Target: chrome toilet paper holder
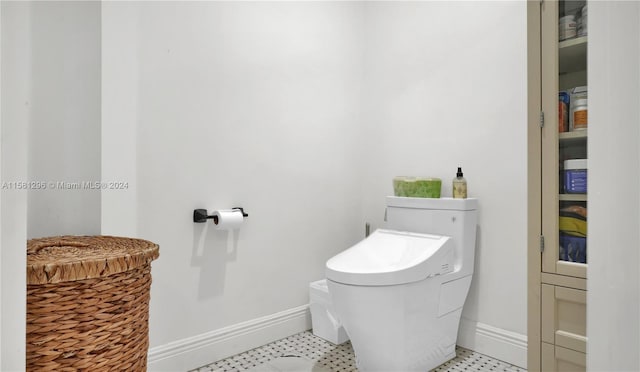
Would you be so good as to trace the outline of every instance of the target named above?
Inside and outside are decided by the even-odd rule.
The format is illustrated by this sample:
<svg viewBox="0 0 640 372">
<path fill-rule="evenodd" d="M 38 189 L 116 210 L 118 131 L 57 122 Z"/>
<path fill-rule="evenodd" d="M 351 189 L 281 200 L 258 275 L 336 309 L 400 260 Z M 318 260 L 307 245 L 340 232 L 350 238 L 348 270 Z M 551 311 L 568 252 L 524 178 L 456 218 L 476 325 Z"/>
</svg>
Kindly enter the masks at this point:
<svg viewBox="0 0 640 372">
<path fill-rule="evenodd" d="M 193 222 L 196 223 L 204 223 L 209 219 L 213 219 L 215 224 L 218 224 L 218 216 L 212 215 L 208 215 L 208 213 L 206 209 L 195 209 L 193 215 Z M 242 214 L 243 217 L 248 217 L 248 214 L 243 211 L 245 210 L 241 207 L 233 207 L 232 210 L 239 210 Z"/>
</svg>

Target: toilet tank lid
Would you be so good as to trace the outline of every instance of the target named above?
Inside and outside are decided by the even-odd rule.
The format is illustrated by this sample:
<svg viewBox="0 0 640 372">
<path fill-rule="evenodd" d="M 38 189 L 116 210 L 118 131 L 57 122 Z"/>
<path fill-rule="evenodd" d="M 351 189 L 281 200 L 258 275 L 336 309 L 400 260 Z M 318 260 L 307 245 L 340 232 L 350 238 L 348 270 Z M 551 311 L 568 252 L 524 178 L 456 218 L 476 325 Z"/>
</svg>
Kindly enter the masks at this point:
<svg viewBox="0 0 640 372">
<path fill-rule="evenodd" d="M 386 196 L 386 205 L 389 207 L 396 207 L 422 209 L 441 210 L 456 210 L 461 211 L 478 210 L 478 199 L 474 198 L 459 199 L 449 198 L 420 198 L 408 197 Z"/>
</svg>

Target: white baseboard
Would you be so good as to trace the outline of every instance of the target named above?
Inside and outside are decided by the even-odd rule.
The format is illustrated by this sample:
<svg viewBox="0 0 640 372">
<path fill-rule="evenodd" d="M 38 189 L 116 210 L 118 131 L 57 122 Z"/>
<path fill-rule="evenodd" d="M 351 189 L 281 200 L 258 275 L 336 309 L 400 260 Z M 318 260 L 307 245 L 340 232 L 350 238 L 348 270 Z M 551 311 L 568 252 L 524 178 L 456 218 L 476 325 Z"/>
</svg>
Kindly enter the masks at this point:
<svg viewBox="0 0 640 372">
<path fill-rule="evenodd" d="M 527 362 L 527 336 L 463 318 L 461 320 L 457 344 L 462 347 L 504 361 L 522 368 L 526 368 Z"/>
<path fill-rule="evenodd" d="M 210 363 L 310 329 L 311 323 L 308 304 L 295 308 L 184 339 L 150 349 L 148 355 L 148 368 L 149 372 L 160 371 L 184 372 Z M 485 324 L 462 318 L 459 331 L 457 345 L 526 369 L 527 353 L 527 336 L 508 331 Z"/>
<path fill-rule="evenodd" d="M 255 319 L 167 344 L 151 348 L 148 354 L 148 368 L 149 372 L 158 371 L 169 371 L 184 372 L 210 363 L 263 345 L 309 329 L 311 328 L 309 305 L 304 305 L 267 316 Z"/>
</svg>

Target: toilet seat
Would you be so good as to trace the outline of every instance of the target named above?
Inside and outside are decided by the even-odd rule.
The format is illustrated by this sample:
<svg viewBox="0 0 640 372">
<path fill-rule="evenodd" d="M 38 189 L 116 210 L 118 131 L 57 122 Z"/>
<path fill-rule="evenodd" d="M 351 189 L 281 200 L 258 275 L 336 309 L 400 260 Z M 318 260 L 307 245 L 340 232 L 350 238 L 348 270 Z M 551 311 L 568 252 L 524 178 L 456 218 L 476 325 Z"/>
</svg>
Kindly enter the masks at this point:
<svg viewBox="0 0 640 372">
<path fill-rule="evenodd" d="M 450 237 L 382 229 L 378 229 L 372 234 L 352 247 L 329 259 L 326 264 L 326 279 L 345 284 L 367 286 L 382 286 L 403 284 L 419 281 L 432 276 L 444 274 L 453 271 L 454 261 L 454 247 Z"/>
</svg>

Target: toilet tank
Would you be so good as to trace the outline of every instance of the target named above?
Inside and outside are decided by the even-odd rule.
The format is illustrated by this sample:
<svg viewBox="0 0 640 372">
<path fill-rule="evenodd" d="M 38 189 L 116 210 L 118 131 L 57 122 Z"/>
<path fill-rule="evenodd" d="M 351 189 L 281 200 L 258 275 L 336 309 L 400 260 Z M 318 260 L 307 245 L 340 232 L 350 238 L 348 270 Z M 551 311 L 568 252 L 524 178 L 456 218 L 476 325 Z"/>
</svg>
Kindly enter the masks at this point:
<svg viewBox="0 0 640 372">
<path fill-rule="evenodd" d="M 388 196 L 386 200 L 387 206 L 385 216 L 387 229 L 447 236 L 452 238 L 455 246 L 454 273 L 455 278 L 473 274 L 476 240 L 476 234 L 478 201 L 474 198 L 461 199 L 445 198 L 417 198 Z"/>
</svg>

